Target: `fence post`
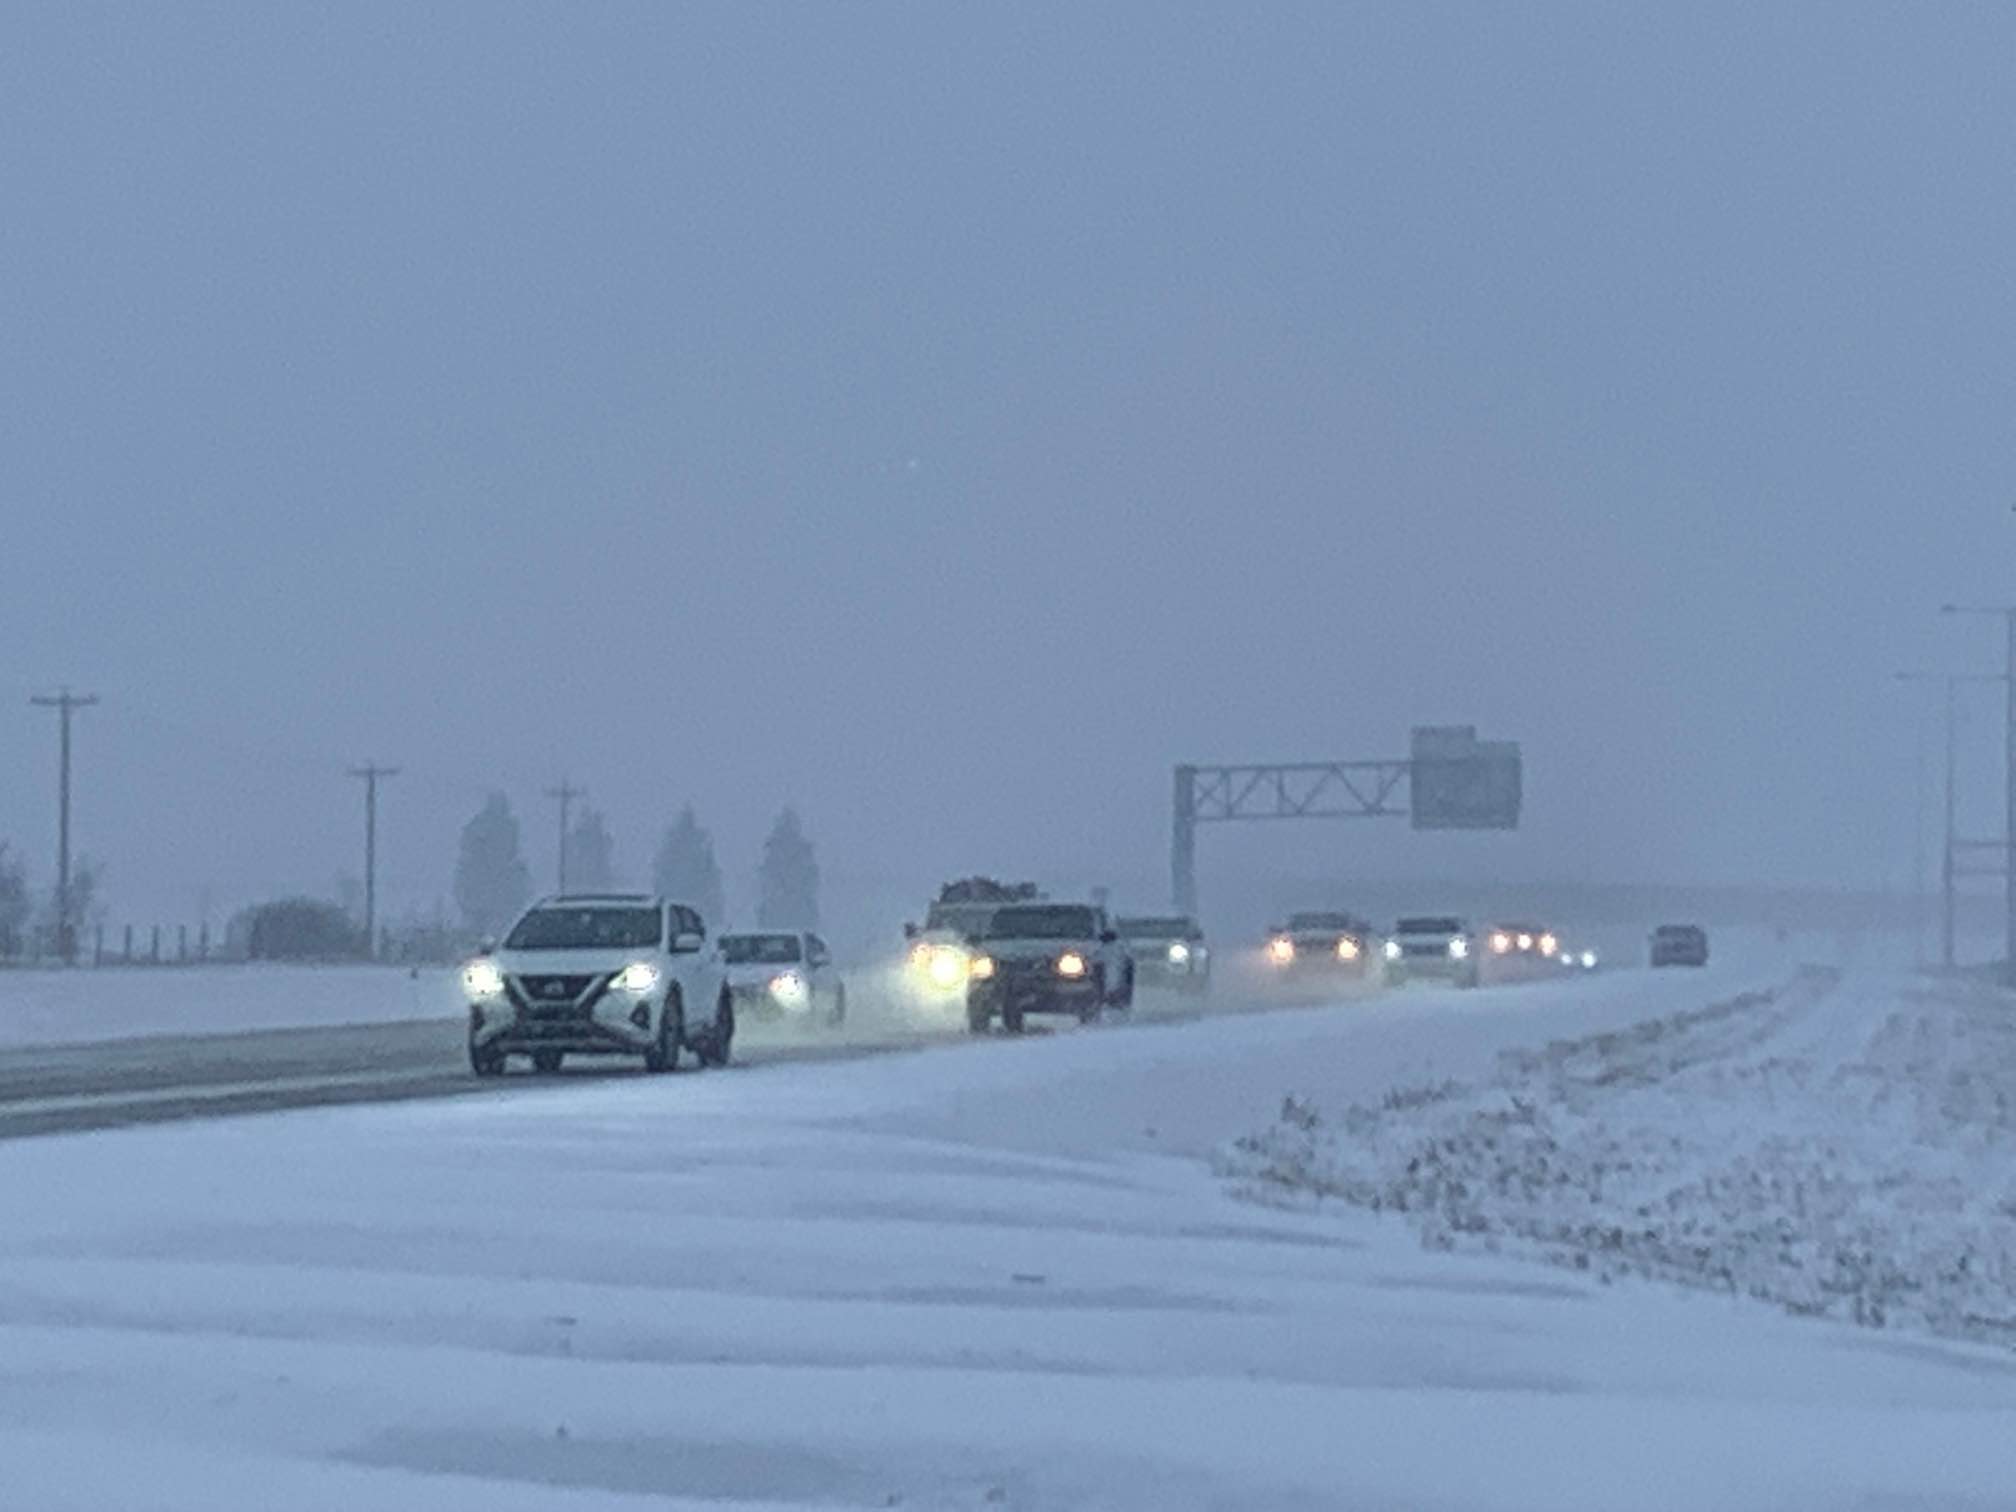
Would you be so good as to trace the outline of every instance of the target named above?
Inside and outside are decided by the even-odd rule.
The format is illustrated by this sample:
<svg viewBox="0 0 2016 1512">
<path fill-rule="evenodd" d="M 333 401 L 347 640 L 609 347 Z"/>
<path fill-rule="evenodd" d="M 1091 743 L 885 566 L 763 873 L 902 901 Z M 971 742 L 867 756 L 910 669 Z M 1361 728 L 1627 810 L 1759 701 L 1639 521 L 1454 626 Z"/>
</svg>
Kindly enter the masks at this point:
<svg viewBox="0 0 2016 1512">
<path fill-rule="evenodd" d="M 161 957 L 161 927 L 157 924 L 151 927 L 150 957 L 153 964 L 159 964 Z"/>
<path fill-rule="evenodd" d="M 198 951 L 199 961 L 207 961 L 209 950 L 209 932 L 207 920 L 200 925 Z"/>
<path fill-rule="evenodd" d="M 129 922 L 124 928 L 122 958 L 122 963 L 130 965 L 133 961 L 133 926 Z"/>
</svg>

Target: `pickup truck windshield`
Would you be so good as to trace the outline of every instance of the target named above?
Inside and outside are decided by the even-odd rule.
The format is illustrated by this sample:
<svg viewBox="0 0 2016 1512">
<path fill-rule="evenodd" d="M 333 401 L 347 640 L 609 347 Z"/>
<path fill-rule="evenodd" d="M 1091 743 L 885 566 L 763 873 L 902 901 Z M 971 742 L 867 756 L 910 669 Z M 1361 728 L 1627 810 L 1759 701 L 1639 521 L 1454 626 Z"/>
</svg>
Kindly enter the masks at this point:
<svg viewBox="0 0 2016 1512">
<path fill-rule="evenodd" d="M 527 913 L 513 928 L 504 943 L 504 949 L 528 951 L 582 949 L 649 949 L 661 945 L 663 925 L 660 911 L 654 907 L 543 907 Z"/>
<path fill-rule="evenodd" d="M 991 939 L 1090 939 L 1096 931 L 1094 911 L 1090 907 L 1063 905 L 1011 906 L 998 909 L 987 926 L 983 938 Z"/>
</svg>

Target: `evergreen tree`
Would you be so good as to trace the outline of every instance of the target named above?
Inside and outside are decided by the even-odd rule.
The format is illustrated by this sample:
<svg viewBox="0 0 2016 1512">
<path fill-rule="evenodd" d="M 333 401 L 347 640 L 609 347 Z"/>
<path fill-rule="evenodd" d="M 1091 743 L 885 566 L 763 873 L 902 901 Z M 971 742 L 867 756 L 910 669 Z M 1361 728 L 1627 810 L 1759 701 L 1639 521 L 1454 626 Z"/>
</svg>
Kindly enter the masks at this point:
<svg viewBox="0 0 2016 1512">
<path fill-rule="evenodd" d="M 0 957 L 12 957 L 22 953 L 27 943 L 26 932 L 34 908 L 24 868 L 18 858 L 10 856 L 8 844 L 0 841 Z"/>
<path fill-rule="evenodd" d="M 574 822 L 568 844 L 566 887 L 571 892 L 594 892 L 610 889 L 617 884 L 613 842 L 601 811 L 583 806 Z"/>
<path fill-rule="evenodd" d="M 531 875 L 522 857 L 519 825 L 504 794 L 494 792 L 462 830 L 454 881 L 454 897 L 466 927 L 475 934 L 499 934 L 525 905 L 532 893 Z"/>
<path fill-rule="evenodd" d="M 817 929 L 819 869 L 811 842 L 805 837 L 797 812 L 788 806 L 780 814 L 765 844 L 759 875 L 758 927 L 769 929 Z"/>
<path fill-rule="evenodd" d="M 684 806 L 676 822 L 664 832 L 654 860 L 653 879 L 656 892 L 668 899 L 696 907 L 711 928 L 719 929 L 726 919 L 723 881 L 710 833 L 698 825 L 692 805 Z"/>
</svg>

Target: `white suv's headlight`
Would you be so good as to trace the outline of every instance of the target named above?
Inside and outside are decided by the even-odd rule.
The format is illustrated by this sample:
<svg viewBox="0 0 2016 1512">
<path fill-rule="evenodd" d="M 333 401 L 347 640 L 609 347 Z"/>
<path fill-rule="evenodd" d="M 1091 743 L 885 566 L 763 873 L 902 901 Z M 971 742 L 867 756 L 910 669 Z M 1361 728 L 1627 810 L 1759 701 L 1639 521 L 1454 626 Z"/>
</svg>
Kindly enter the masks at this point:
<svg viewBox="0 0 2016 1512">
<path fill-rule="evenodd" d="M 612 987 L 617 990 L 634 993 L 647 993 L 657 986 L 661 976 L 658 967 L 652 963 L 639 961 L 626 966 L 612 981 Z"/>
<path fill-rule="evenodd" d="M 1403 948 L 1400 942 L 1396 940 L 1388 940 L 1383 947 L 1383 954 L 1388 961 L 1399 960 L 1403 954 Z"/>
<path fill-rule="evenodd" d="M 768 992 L 782 1006 L 795 1008 L 803 1005 L 809 998 L 809 989 L 805 978 L 797 972 L 787 971 L 776 976 L 769 983 Z"/>
<path fill-rule="evenodd" d="M 1451 957 L 1459 960 L 1467 958 L 1470 950 L 1469 943 L 1466 938 L 1458 937 L 1449 941 L 1448 952 Z"/>
<path fill-rule="evenodd" d="M 471 962 L 464 968 L 462 979 L 465 992 L 472 998 L 485 999 L 497 996 L 505 990 L 504 975 L 492 961 L 479 959 Z"/>
<path fill-rule="evenodd" d="M 1180 966 L 1188 964 L 1191 958 L 1191 951 L 1187 944 L 1179 941 L 1169 945 L 1167 953 L 1168 960 L 1171 964 Z"/>
</svg>

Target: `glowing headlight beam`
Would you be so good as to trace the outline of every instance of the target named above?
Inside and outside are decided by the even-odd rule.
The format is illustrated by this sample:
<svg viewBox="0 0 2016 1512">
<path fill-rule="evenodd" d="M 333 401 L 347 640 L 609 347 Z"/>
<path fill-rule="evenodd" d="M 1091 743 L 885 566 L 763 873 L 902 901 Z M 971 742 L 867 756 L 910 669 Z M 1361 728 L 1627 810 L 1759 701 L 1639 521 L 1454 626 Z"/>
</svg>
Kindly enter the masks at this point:
<svg viewBox="0 0 2016 1512">
<path fill-rule="evenodd" d="M 616 990 L 635 993 L 649 992 L 657 985 L 660 978 L 659 970 L 654 964 L 647 962 L 636 962 L 627 966 L 613 979 L 612 986 Z"/>
<path fill-rule="evenodd" d="M 1170 964 L 1179 966 L 1187 964 L 1191 957 L 1190 949 L 1186 943 L 1180 941 L 1171 943 L 1166 954 Z"/>
<path fill-rule="evenodd" d="M 1363 948 L 1357 939 L 1345 936 L 1338 941 L 1335 953 L 1341 961 L 1354 962 L 1360 958 Z"/>
<path fill-rule="evenodd" d="M 462 979 L 465 990 L 471 997 L 481 999 L 497 996 L 506 989 L 503 974 L 493 962 L 486 960 L 477 960 L 469 963 L 463 970 Z"/>
<path fill-rule="evenodd" d="M 968 962 L 964 952 L 948 946 L 941 946 L 931 951 L 926 969 L 929 979 L 935 987 L 947 989 L 959 986 L 965 980 L 968 973 Z"/>
<path fill-rule="evenodd" d="M 985 955 L 980 955 L 973 958 L 969 967 L 969 974 L 972 980 L 981 981 L 991 980 L 996 975 L 996 964 L 992 957 Z"/>
<path fill-rule="evenodd" d="M 1067 951 L 1059 957 L 1056 963 L 1056 970 L 1058 975 L 1067 979 L 1080 979 L 1086 974 L 1087 964 L 1084 957 L 1076 951 Z"/>
<path fill-rule="evenodd" d="M 773 978 L 768 985 L 769 994 L 782 1006 L 792 1008 L 803 1006 L 809 998 L 809 987 L 804 977 L 795 972 L 784 972 Z"/>
<path fill-rule="evenodd" d="M 1460 960 L 1467 958 L 1470 952 L 1469 942 L 1460 936 L 1449 941 L 1448 952 L 1451 958 Z"/>
<path fill-rule="evenodd" d="M 1296 950 L 1293 939 L 1283 936 L 1272 939 L 1268 946 L 1268 957 L 1275 965 L 1284 966 L 1292 963 L 1295 958 Z"/>
</svg>

